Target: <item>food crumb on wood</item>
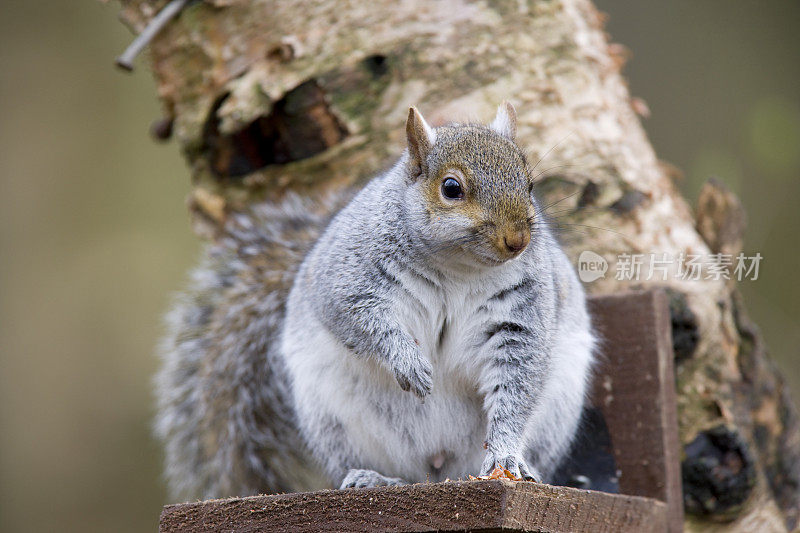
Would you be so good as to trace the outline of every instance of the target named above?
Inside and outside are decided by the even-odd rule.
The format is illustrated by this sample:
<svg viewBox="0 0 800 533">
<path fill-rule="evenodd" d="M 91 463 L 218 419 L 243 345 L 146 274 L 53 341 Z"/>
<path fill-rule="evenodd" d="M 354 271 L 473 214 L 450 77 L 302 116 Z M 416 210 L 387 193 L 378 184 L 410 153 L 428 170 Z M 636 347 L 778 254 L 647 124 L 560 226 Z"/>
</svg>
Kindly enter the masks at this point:
<svg viewBox="0 0 800 533">
<path fill-rule="evenodd" d="M 509 470 L 505 469 L 498 465 L 487 475 L 483 476 L 475 476 L 469 475 L 469 480 L 495 480 L 502 479 L 514 481 L 522 481 L 522 478 L 513 475 Z"/>
</svg>

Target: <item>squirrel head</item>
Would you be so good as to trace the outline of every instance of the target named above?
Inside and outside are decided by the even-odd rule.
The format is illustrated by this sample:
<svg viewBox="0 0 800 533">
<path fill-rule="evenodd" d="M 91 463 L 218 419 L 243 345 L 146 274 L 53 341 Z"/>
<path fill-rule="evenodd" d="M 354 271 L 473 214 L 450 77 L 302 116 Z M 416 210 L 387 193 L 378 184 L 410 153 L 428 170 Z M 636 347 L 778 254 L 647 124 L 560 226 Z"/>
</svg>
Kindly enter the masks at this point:
<svg viewBox="0 0 800 533">
<path fill-rule="evenodd" d="M 485 265 L 501 264 L 522 254 L 530 242 L 534 218 L 538 210 L 532 191 L 534 178 L 523 152 L 515 143 L 516 114 L 512 105 L 505 101 L 490 126 L 453 124 L 432 129 L 416 108 L 410 107 L 406 127 L 408 146 L 406 210 L 413 216 L 415 234 L 434 251 L 439 250 L 451 257 L 456 254 L 465 254 Z"/>
</svg>

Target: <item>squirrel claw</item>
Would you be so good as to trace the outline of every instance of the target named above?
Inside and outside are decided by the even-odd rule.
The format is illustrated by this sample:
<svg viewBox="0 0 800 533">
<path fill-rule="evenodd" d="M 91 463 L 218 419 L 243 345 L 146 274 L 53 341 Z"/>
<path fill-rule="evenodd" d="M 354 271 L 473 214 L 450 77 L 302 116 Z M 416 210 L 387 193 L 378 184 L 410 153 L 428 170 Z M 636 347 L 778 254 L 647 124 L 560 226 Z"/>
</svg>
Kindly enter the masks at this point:
<svg viewBox="0 0 800 533">
<path fill-rule="evenodd" d="M 494 468 L 499 467 L 510 472 L 514 476 L 527 481 L 542 482 L 542 477 L 534 468 L 530 467 L 527 463 L 521 456 L 513 454 L 496 454 L 492 451 L 488 451 L 480 471 L 481 476 L 488 476 Z"/>
<path fill-rule="evenodd" d="M 420 358 L 418 364 L 409 368 L 404 371 L 399 370 L 395 370 L 395 376 L 400 387 L 405 391 L 410 391 L 424 401 L 425 396 L 430 394 L 432 386 L 432 376 L 431 378 L 432 369 L 430 363 L 425 360 Z"/>
</svg>

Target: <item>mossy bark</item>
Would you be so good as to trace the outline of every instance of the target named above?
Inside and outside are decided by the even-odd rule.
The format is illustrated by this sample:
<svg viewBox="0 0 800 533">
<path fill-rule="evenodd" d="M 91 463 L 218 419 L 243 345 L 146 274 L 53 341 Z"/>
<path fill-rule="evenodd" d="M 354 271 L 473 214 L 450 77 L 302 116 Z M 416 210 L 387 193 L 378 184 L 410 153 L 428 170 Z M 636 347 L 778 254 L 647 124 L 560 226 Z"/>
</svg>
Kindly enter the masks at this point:
<svg viewBox="0 0 800 533">
<path fill-rule="evenodd" d="M 394 161 L 404 147 L 404 119 L 409 105 L 417 105 L 434 125 L 445 121 L 490 120 L 499 102 L 509 98 L 518 109 L 518 142 L 530 151 L 540 173 L 538 190 L 563 228 L 566 245 L 573 260 L 584 250 L 593 250 L 614 265 L 620 253 L 690 254 L 735 253 L 741 249 L 742 214 L 737 199 L 714 183 L 701 196 L 697 219 L 673 183 L 674 171 L 658 161 L 636 114 L 642 103 L 632 100 L 620 71 L 625 59 L 624 48 L 609 43 L 603 31 L 603 17 L 588 0 L 401 2 L 395 0 L 347 1 L 208 0 L 192 3 L 151 43 L 151 64 L 167 119 L 191 166 L 194 188 L 190 202 L 198 233 L 211 238 L 228 214 L 256 201 L 294 191 L 306 192 L 358 186 Z M 674 264 L 667 280 L 618 281 L 612 272 L 587 286 L 592 293 L 615 292 L 627 286 L 667 285 L 672 296 L 677 358 L 676 365 L 680 436 L 685 445 L 703 438 L 712 448 L 722 425 L 738 444 L 733 466 L 723 461 L 705 474 L 738 484 L 742 496 L 730 506 L 714 498 L 697 503 L 707 493 L 687 484 L 687 530 L 752 531 L 756 526 L 776 531 L 796 527 L 800 503 L 800 438 L 795 411 L 781 378 L 768 359 L 759 333 L 747 318 L 732 281 L 719 280 L 684 281 L 674 276 Z M 163 0 L 122 0 L 123 20 L 136 32 L 165 4 Z M 743 462 L 754 466 L 752 479 L 739 479 Z M 695 444 L 687 453 L 705 449 Z"/>
</svg>

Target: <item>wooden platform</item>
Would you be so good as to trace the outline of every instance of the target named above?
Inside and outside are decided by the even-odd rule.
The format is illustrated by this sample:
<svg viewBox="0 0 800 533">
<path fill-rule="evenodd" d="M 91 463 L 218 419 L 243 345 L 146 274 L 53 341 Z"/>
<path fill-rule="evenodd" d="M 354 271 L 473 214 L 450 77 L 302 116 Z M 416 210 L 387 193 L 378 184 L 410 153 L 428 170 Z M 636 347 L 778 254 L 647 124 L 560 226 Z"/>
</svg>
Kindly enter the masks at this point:
<svg viewBox="0 0 800 533">
<path fill-rule="evenodd" d="M 287 532 L 338 531 L 394 532 L 443 531 L 643 532 L 676 533 L 683 530 L 683 510 L 680 479 L 670 317 L 666 295 L 661 291 L 625 293 L 589 299 L 593 321 L 601 337 L 600 364 L 597 369 L 591 402 L 609 436 L 603 451 L 582 450 L 583 465 L 610 460 L 617 494 L 524 482 L 492 481 L 464 481 L 366 489 L 330 490 L 307 493 L 236 498 L 165 506 L 161 515 L 160 532 L 241 531 Z"/>
<path fill-rule="evenodd" d="M 597 533 L 664 533 L 667 509 L 664 503 L 640 497 L 615 495 L 527 482 L 492 481 L 466 481 L 367 489 L 331 490 L 307 493 L 237 498 L 167 506 L 161 514 L 160 532 L 240 531 L 245 532 L 349 532 L 500 531 L 531 531 Z"/>
</svg>

